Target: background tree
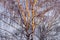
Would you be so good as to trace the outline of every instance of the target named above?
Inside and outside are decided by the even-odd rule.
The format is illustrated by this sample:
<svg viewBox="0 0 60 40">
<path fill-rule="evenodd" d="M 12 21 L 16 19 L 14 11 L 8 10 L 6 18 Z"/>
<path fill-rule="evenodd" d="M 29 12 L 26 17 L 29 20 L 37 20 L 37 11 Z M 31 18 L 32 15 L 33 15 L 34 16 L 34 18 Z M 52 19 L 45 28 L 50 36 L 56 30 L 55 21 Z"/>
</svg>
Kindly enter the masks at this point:
<svg viewBox="0 0 60 40">
<path fill-rule="evenodd" d="M 8 32 L 7 34 L 9 35 L 9 32 L 12 37 L 13 35 L 12 39 L 9 37 L 11 40 L 52 40 L 56 38 L 58 38 L 55 40 L 59 40 L 60 39 L 56 36 L 59 32 L 59 30 L 56 30 L 58 25 L 59 27 L 60 25 L 60 20 L 59 22 L 60 18 L 60 7 L 59 9 L 60 5 L 60 1 L 58 0 L 0 0 L 0 5 L 4 7 L 1 9 L 3 9 L 1 13 L 0 11 L 0 18 L 1 22 L 0 20 L 1 27 L 0 28 L 2 31 L 3 29 L 5 33 Z M 3 33 L 3 31 L 0 32 Z M 8 38 L 4 39 L 6 40 Z M 7 29 L 10 28 L 9 30 Z M 7 37 L 6 35 L 5 37 Z M 15 38 L 17 39 L 14 39 Z"/>
</svg>

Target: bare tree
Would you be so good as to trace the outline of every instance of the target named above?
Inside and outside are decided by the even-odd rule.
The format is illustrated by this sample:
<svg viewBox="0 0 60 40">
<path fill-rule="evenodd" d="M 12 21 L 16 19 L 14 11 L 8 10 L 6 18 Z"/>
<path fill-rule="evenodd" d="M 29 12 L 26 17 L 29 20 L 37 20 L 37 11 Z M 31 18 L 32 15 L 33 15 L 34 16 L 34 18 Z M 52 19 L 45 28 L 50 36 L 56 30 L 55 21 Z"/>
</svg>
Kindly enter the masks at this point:
<svg viewBox="0 0 60 40">
<path fill-rule="evenodd" d="M 59 9 L 60 5 L 60 1 L 58 0 L 0 0 L 0 2 L 3 6 L 5 9 L 3 10 L 7 10 L 0 13 L 1 17 L 0 20 L 1 20 L 6 24 L 12 27 L 12 29 L 13 27 L 15 31 L 12 33 L 6 30 L 8 29 L 6 29 L 4 30 L 10 33 L 10 34 L 14 35 L 15 38 L 16 36 L 16 40 L 23 40 L 27 39 L 25 40 L 51 40 L 47 37 L 51 34 L 49 34 L 51 30 L 53 30 L 54 27 L 55 29 L 55 25 L 60 23 L 60 22 L 59 19 L 60 21 L 60 7 Z M 10 19 L 10 22 L 4 21 L 7 19 L 5 18 Z M 35 36 L 39 39 L 34 38 Z M 0 28 L 2 30 L 3 30 L 5 29 Z M 20 39 L 17 38 L 21 37 L 20 38 Z M 58 23 L 57 21 L 58 21 L 59 21 Z M 37 30 L 38 28 L 38 32 Z M 3 18 L 2 19 L 2 17 L 3 17 Z M 36 32 L 37 32 L 37 33 L 36 34 Z M 20 35 L 20 36 L 19 37 L 19 35 Z M 25 38 L 25 39 L 24 39 L 24 38 Z"/>
</svg>

